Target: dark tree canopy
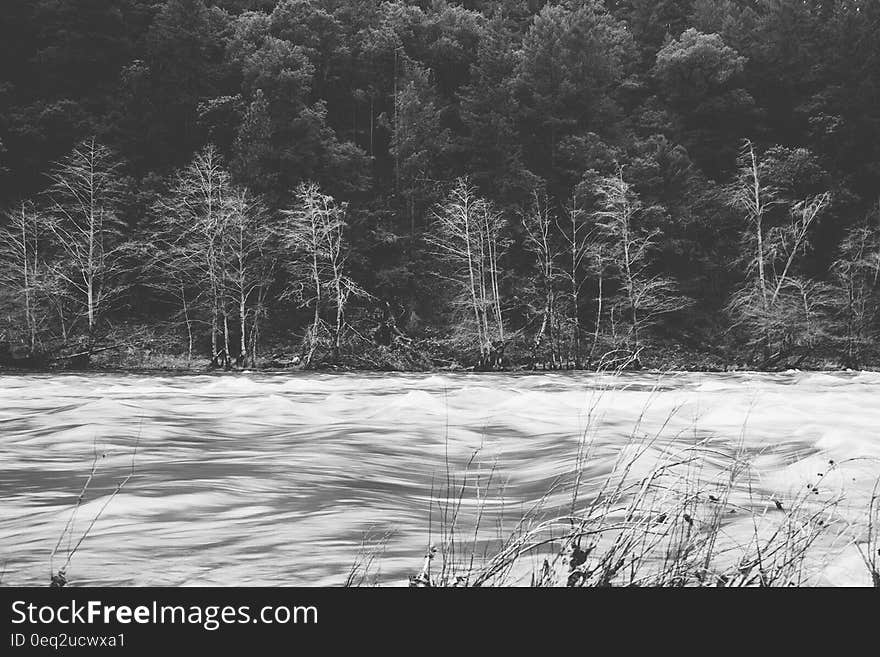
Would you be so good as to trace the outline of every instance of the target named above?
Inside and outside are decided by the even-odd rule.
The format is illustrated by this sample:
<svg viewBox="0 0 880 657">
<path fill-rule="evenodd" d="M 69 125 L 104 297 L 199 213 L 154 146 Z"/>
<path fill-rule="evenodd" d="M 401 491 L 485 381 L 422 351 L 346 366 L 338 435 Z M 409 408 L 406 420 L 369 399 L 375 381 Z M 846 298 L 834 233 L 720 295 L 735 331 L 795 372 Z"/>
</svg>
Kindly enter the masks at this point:
<svg viewBox="0 0 880 657">
<path fill-rule="evenodd" d="M 679 342 L 705 352 L 723 343 L 733 359 L 771 362 L 773 354 L 806 348 L 836 353 L 848 325 L 847 359 L 857 359 L 878 326 L 839 299 L 870 308 L 867 247 L 876 244 L 880 175 L 880 3 L 870 0 L 482 0 L 469 2 L 389 0 L 7 0 L 0 15 L 0 202 L 2 231 L 43 215 L 50 173 L 84 140 L 94 140 L 118 157 L 115 215 L 124 227 L 119 277 L 127 302 L 102 308 L 104 327 L 173 322 L 180 292 L 149 282 L 157 270 L 145 260 L 178 175 L 209 147 L 239 203 L 237 226 L 266 228 L 254 262 L 282 262 L 274 232 L 282 211 L 292 211 L 303 185 L 344 208 L 346 275 L 359 286 L 351 301 L 337 289 L 347 319 L 365 340 L 377 312 L 388 329 L 460 348 L 462 331 L 449 281 L 457 276 L 430 246 L 452 189 L 467 188 L 499 220 L 489 243 L 474 241 L 475 248 L 491 248 L 492 305 L 514 340 L 560 354 L 595 332 L 596 348 L 633 343 L 619 332 L 639 323 L 612 300 L 634 297 L 633 280 L 662 296 L 688 299 L 640 328 L 638 342 Z M 239 303 L 242 323 L 281 345 L 318 323 L 284 293 L 297 283 L 286 268 L 259 269 L 254 295 Z M 621 275 L 613 231 L 598 229 L 603 212 L 616 213 L 613 225 L 646 237 L 638 275 Z M 48 309 L 40 327 L 30 306 L 26 323 L 31 343 L 39 330 L 55 336 L 60 288 L 41 280 Z M 754 290 L 775 284 L 777 315 L 756 315 Z M 38 230 L 33 243 L 46 254 L 47 272 L 64 272 L 51 258 L 65 250 Z M 20 340 L 22 321 L 8 310 L 0 341 Z M 798 323 L 779 324 L 782 310 L 807 313 Z M 535 225 L 550 231 L 547 245 L 535 247 Z M 751 206 L 739 201 L 746 186 L 758 191 Z M 338 353 L 342 324 L 333 324 Z M 627 216 L 626 199 L 639 209 Z"/>
</svg>

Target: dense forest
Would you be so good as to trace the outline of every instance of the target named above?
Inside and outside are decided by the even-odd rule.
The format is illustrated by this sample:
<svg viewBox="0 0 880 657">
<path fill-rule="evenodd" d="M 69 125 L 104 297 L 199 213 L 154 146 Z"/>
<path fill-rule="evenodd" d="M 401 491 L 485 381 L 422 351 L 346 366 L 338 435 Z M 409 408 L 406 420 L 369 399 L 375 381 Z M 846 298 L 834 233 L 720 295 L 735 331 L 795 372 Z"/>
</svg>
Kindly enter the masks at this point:
<svg viewBox="0 0 880 657">
<path fill-rule="evenodd" d="M 471 2 L 346 0 L 5 0 L 0 23 L 0 355 L 6 364 L 230 367 L 335 366 L 376 368 L 869 367 L 880 364 L 880 207 L 880 3 L 875 0 L 475 0 Z"/>
</svg>

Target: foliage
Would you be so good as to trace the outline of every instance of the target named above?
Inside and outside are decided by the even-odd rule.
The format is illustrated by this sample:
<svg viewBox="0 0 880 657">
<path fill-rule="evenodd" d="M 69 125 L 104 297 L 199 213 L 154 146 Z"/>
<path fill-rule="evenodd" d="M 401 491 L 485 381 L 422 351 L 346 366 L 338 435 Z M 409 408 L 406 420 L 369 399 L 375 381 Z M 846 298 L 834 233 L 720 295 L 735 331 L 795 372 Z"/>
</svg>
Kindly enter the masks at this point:
<svg viewBox="0 0 880 657">
<path fill-rule="evenodd" d="M 2 340 L 33 352 L 119 334 L 112 327 L 151 324 L 176 334 L 193 356 L 244 351 L 252 361 L 260 340 L 283 352 L 291 338 L 315 330 L 314 308 L 295 295 L 315 296 L 309 277 L 297 278 L 299 250 L 281 246 L 277 232 L 298 206 L 297 191 L 311 185 L 343 212 L 341 295 L 326 286 L 319 313 L 327 354 L 365 350 L 379 315 L 413 340 L 437 340 L 461 351 L 448 360 L 476 366 L 499 339 L 525 364 L 567 367 L 597 363 L 606 351 L 641 349 L 648 363 L 657 344 L 677 341 L 701 352 L 727 341 L 757 365 L 780 366 L 809 354 L 863 366 L 873 361 L 878 322 L 871 266 L 875 230 L 871 212 L 880 182 L 880 40 L 880 5 L 874 2 L 708 1 L 453 2 L 298 0 L 122 0 L 112 3 L 66 0 L 12 1 L 0 21 L 0 203 Z M 485 288 L 461 324 L 447 314 L 463 289 L 454 257 L 438 257 L 442 244 L 455 245 L 444 210 L 463 179 L 493 218 Z M 96 172 L 96 213 L 74 211 L 82 192 L 66 188 L 89 158 L 91 148 Z M 209 221 L 197 185 L 207 149 L 220 177 Z M 627 273 L 623 225 L 645 249 Z"/>
</svg>

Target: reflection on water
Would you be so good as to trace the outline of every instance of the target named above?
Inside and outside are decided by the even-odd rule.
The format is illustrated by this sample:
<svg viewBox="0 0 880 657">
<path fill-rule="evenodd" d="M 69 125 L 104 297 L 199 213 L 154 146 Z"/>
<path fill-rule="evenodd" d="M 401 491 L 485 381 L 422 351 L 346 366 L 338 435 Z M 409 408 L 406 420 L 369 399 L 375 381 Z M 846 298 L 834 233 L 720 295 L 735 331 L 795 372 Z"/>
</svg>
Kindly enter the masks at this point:
<svg viewBox="0 0 880 657">
<path fill-rule="evenodd" d="M 388 535 L 381 563 L 381 581 L 397 584 L 418 570 L 428 540 L 429 516 L 450 475 L 459 481 L 475 450 L 480 450 L 472 467 L 491 471 L 496 498 L 487 507 L 485 525 L 499 531 L 573 469 L 581 437 L 589 425 L 593 442 L 580 484 L 585 494 L 600 484 L 636 425 L 642 433 L 658 432 L 682 444 L 706 437 L 716 449 L 731 453 L 741 441 L 756 457 L 760 488 L 768 495 L 798 488 L 827 460 L 880 456 L 880 375 L 869 373 L 629 374 L 619 377 L 578 374 L 241 374 L 235 375 L 49 374 L 0 376 L 0 569 L 7 584 L 48 584 L 51 553 L 95 459 L 97 471 L 74 523 L 74 542 L 131 468 L 135 448 L 135 476 L 109 504 L 74 557 L 68 572 L 72 584 L 119 585 L 334 585 L 342 583 L 365 538 Z M 878 471 L 877 461 L 865 460 L 840 469 L 838 484 L 847 486 L 847 504 L 862 505 Z M 842 583 L 858 583 L 861 576 L 852 553 L 831 565 Z M 548 504 L 566 504 L 565 485 Z"/>
</svg>

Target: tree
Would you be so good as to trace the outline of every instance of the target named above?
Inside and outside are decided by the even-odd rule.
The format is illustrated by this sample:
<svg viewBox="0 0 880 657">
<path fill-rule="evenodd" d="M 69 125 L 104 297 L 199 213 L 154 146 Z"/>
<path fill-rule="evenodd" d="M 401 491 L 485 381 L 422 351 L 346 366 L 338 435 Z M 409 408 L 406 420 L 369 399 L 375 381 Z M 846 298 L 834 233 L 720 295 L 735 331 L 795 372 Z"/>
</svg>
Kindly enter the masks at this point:
<svg viewBox="0 0 880 657">
<path fill-rule="evenodd" d="M 604 262 L 601 243 L 593 239 L 593 231 L 589 230 L 585 212 L 579 205 L 579 195 L 575 192 L 565 210 L 567 222 L 556 225 L 562 238 L 564 249 L 561 255 L 564 261 L 561 274 L 568 287 L 569 305 L 569 313 L 572 333 L 571 340 L 573 356 L 572 361 L 576 369 L 581 367 L 581 291 L 587 279 L 585 265 L 592 261 L 592 269 L 597 276 L 597 306 L 594 338 L 588 358 L 592 357 L 598 338 L 602 314 Z"/>
<path fill-rule="evenodd" d="M 303 360 L 306 367 L 310 365 L 328 327 L 334 359 L 339 357 L 346 325 L 345 311 L 351 296 L 367 296 L 364 292 L 346 272 L 347 246 L 345 239 L 345 220 L 346 204 L 336 202 L 333 197 L 322 193 L 316 183 L 303 183 L 296 189 L 293 207 L 282 211 L 282 220 L 276 230 L 281 243 L 288 249 L 283 264 L 291 275 L 293 284 L 283 295 L 295 299 L 302 308 L 313 307 L 313 319 L 303 342 Z M 328 324 L 322 316 L 326 306 L 332 309 L 333 322 Z"/>
<path fill-rule="evenodd" d="M 320 227 L 323 240 L 323 252 L 329 272 L 329 280 L 325 283 L 331 290 L 335 314 L 335 323 L 333 327 L 333 355 L 335 359 L 339 358 L 345 325 L 345 311 L 350 297 L 354 294 L 360 296 L 366 294 L 346 274 L 347 248 L 344 237 L 344 232 L 346 225 L 344 218 L 347 205 L 343 204 L 335 207 L 331 206 L 331 211 L 322 213 L 320 217 L 322 222 Z"/>
<path fill-rule="evenodd" d="M 167 262 L 171 280 L 175 288 L 180 288 L 187 329 L 191 336 L 190 307 L 185 296 L 186 280 L 195 285 L 197 299 L 205 299 L 210 317 L 211 361 L 219 366 L 230 367 L 229 309 L 225 292 L 225 285 L 228 274 L 230 204 L 232 192 L 229 176 L 215 147 L 209 144 L 195 156 L 189 165 L 176 174 L 168 196 L 159 200 L 155 211 L 159 217 L 163 261 Z M 221 350 L 218 340 L 223 339 Z"/>
<path fill-rule="evenodd" d="M 172 226 L 163 222 L 162 226 L 150 232 L 141 246 L 144 252 L 142 269 L 143 283 L 163 300 L 169 297 L 174 305 L 180 308 L 169 318 L 173 322 L 182 321 L 187 339 L 187 364 L 192 363 L 195 344 L 195 326 L 199 323 L 205 294 L 202 288 L 203 281 L 196 275 L 196 266 L 189 245 L 181 240 Z"/>
<path fill-rule="evenodd" d="M 706 34 L 715 33 L 721 35 L 725 42 L 742 52 L 753 44 L 749 43 L 757 37 L 755 28 L 758 16 L 752 3 L 744 3 L 739 0 L 694 0 L 691 14 L 689 18 L 691 26 Z"/>
<path fill-rule="evenodd" d="M 862 225 L 850 229 L 839 246 L 838 255 L 831 268 L 833 281 L 837 289 L 835 296 L 838 319 L 838 336 L 843 338 L 845 346 L 844 362 L 847 367 L 858 368 L 862 365 L 865 352 L 877 337 L 877 321 L 880 316 L 880 232 L 877 225 L 866 222 Z M 876 208 L 873 214 L 875 219 L 880 215 L 880 208 Z"/>
<path fill-rule="evenodd" d="M 541 324 L 535 335 L 532 346 L 532 367 L 534 368 L 540 345 L 549 332 L 550 358 L 553 367 L 559 366 L 557 350 L 553 340 L 554 326 L 557 322 L 556 293 L 556 283 L 560 273 L 556 262 L 559 255 L 555 242 L 554 228 L 555 220 L 548 207 L 547 199 L 536 191 L 533 195 L 532 204 L 522 217 L 522 225 L 525 232 L 525 249 L 534 257 L 537 274 L 536 285 L 542 308 L 540 312 Z"/>
<path fill-rule="evenodd" d="M 418 38 L 414 45 L 414 56 L 430 69 L 438 90 L 443 98 L 452 99 L 459 88 L 468 81 L 471 67 L 475 59 L 486 20 L 479 11 L 453 3 L 444 2 L 434 4 L 425 14 L 423 19 L 417 29 Z"/>
<path fill-rule="evenodd" d="M 650 230 L 638 225 L 638 220 L 645 209 L 624 178 L 621 169 L 617 176 L 601 178 L 595 189 L 599 208 L 595 215 L 597 233 L 605 244 L 604 252 L 606 269 L 615 279 L 621 289 L 611 307 L 612 332 L 616 334 L 616 327 L 622 324 L 626 329 L 624 342 L 632 359 L 638 364 L 645 330 L 656 323 L 661 316 L 683 309 L 689 301 L 677 294 L 674 280 L 650 272 L 650 254 L 660 233 L 659 229 Z"/>
<path fill-rule="evenodd" d="M 786 203 L 779 190 L 764 183 L 769 170 L 758 159 L 752 144 L 747 141 L 741 150 L 739 175 L 731 190 L 731 204 L 745 214 L 748 227 L 744 240 L 747 281 L 735 294 L 727 308 L 752 334 L 752 344 L 763 345 L 765 365 L 782 358 L 795 346 L 812 344 L 821 332 L 817 324 L 819 318 L 813 310 L 818 305 L 826 305 L 821 298 L 827 295 L 827 288 L 795 274 L 798 258 L 809 246 L 809 234 L 818 216 L 829 204 L 830 196 L 827 192 L 799 201 Z M 767 218 L 772 208 L 781 205 L 787 206 L 788 221 L 768 224 Z"/>
<path fill-rule="evenodd" d="M 517 123 L 520 111 L 515 92 L 520 55 L 518 48 L 521 36 L 506 29 L 503 20 L 495 19 L 487 25 L 479 44 L 476 60 L 471 68 L 469 84 L 459 90 L 460 117 L 465 130 L 458 140 L 461 156 L 472 179 L 479 188 L 495 190 L 495 200 L 514 204 L 528 202 L 528 190 L 535 187 L 534 175 L 526 171 L 523 164 L 522 145 L 517 133 Z"/>
<path fill-rule="evenodd" d="M 4 213 L 8 224 L 0 230 L 0 283 L 12 293 L 13 297 L 21 307 L 20 311 L 24 319 L 26 343 L 31 353 L 36 351 L 40 321 L 39 311 L 41 303 L 39 296 L 43 285 L 44 269 L 40 245 L 44 228 L 40 217 L 32 204 L 22 202 L 17 210 Z"/>
<path fill-rule="evenodd" d="M 233 145 L 234 158 L 231 163 L 231 168 L 237 179 L 255 190 L 268 190 L 274 188 L 279 175 L 272 163 L 272 128 L 268 102 L 262 90 L 258 87 L 237 132 Z"/>
<path fill-rule="evenodd" d="M 694 0 L 617 0 L 612 3 L 615 7 L 614 13 L 627 22 L 642 52 L 645 60 L 650 60 L 666 41 L 679 35 L 688 26 L 687 17 Z"/>
<path fill-rule="evenodd" d="M 574 181 L 565 179 L 559 180 L 558 164 L 560 144 L 568 137 L 580 135 L 590 131 L 600 132 L 613 122 L 617 110 L 612 91 L 623 78 L 632 53 L 632 39 L 624 25 L 615 19 L 595 0 L 578 3 L 571 9 L 558 5 L 547 4 L 535 18 L 522 43 L 522 53 L 517 78 L 517 95 L 522 111 L 519 138 L 524 146 L 525 162 L 530 169 L 548 180 L 550 192 L 561 197 Z"/>
<path fill-rule="evenodd" d="M 45 216 L 48 230 L 53 237 L 52 248 L 61 256 L 55 258 L 52 270 L 68 286 L 87 321 L 88 336 L 90 341 L 109 302 L 124 289 L 122 277 L 126 271 L 123 258 L 122 225 L 117 213 L 120 192 L 118 173 L 120 165 L 112 151 L 93 137 L 78 144 L 70 154 L 57 163 L 50 174 L 51 185 L 47 191 L 48 211 Z"/>
<path fill-rule="evenodd" d="M 651 73 L 659 88 L 659 93 L 674 111 L 679 120 L 679 138 L 688 148 L 692 155 L 710 175 L 716 176 L 729 170 L 735 158 L 736 142 L 754 105 L 753 99 L 740 85 L 746 60 L 717 34 L 704 34 L 691 27 L 657 52 L 656 61 Z"/>
<path fill-rule="evenodd" d="M 433 226 L 426 239 L 445 264 L 443 276 L 452 282 L 458 291 L 453 305 L 467 310 L 463 319 L 472 314 L 472 330 L 479 350 L 481 367 L 489 366 L 494 343 L 505 341 L 505 335 L 500 286 L 501 273 L 499 260 L 504 246 L 502 236 L 504 220 L 488 201 L 477 196 L 474 189 L 466 178 L 459 178 L 444 201 L 435 208 Z"/>
<path fill-rule="evenodd" d="M 263 305 L 266 289 L 271 282 L 274 266 L 274 258 L 270 252 L 269 243 L 272 234 L 267 222 L 267 212 L 260 202 L 245 189 L 236 189 L 231 192 L 227 200 L 229 211 L 227 226 L 227 247 L 230 263 L 225 271 L 227 292 L 235 303 L 239 321 L 239 362 L 246 366 L 249 356 L 252 367 L 256 364 L 256 350 L 258 345 L 259 319 L 265 312 Z"/>
<path fill-rule="evenodd" d="M 435 200 L 432 192 L 436 187 L 439 166 L 449 146 L 450 136 L 448 131 L 441 126 L 440 114 L 429 83 L 427 71 L 414 65 L 409 65 L 406 78 L 401 82 L 395 101 L 390 149 L 395 162 L 395 191 L 403 197 L 409 221 L 411 238 L 415 236 L 416 218 Z"/>
<path fill-rule="evenodd" d="M 134 136 L 136 149 L 142 149 L 154 155 L 191 153 L 204 142 L 205 134 L 199 119 L 199 105 L 222 94 L 224 79 L 228 73 L 223 55 L 225 40 L 222 36 L 229 22 L 229 16 L 216 7 L 208 7 L 203 0 L 167 0 L 162 5 L 146 35 L 142 74 L 136 77 L 129 105 L 122 111 L 141 120 L 127 131 Z M 181 161 L 173 157 L 172 162 Z"/>
<path fill-rule="evenodd" d="M 307 16 L 321 23 L 329 17 L 323 12 L 315 13 L 309 3 L 296 1 L 281 3 L 270 16 L 253 12 L 244 13 L 235 20 L 227 50 L 227 59 L 241 73 L 244 95 L 251 100 L 235 141 L 236 157 L 233 164 L 237 174 L 256 174 L 259 178 L 246 177 L 242 180 L 262 191 L 271 191 L 272 204 L 281 205 L 288 190 L 307 180 L 314 180 L 326 188 L 348 195 L 362 191 L 367 184 L 368 159 L 355 144 L 339 139 L 329 120 L 328 101 L 319 94 L 333 89 L 329 76 L 328 62 L 322 61 L 322 49 L 333 44 L 320 44 L 321 37 L 336 38 L 331 35 L 314 35 L 297 22 L 297 16 Z"/>
</svg>

